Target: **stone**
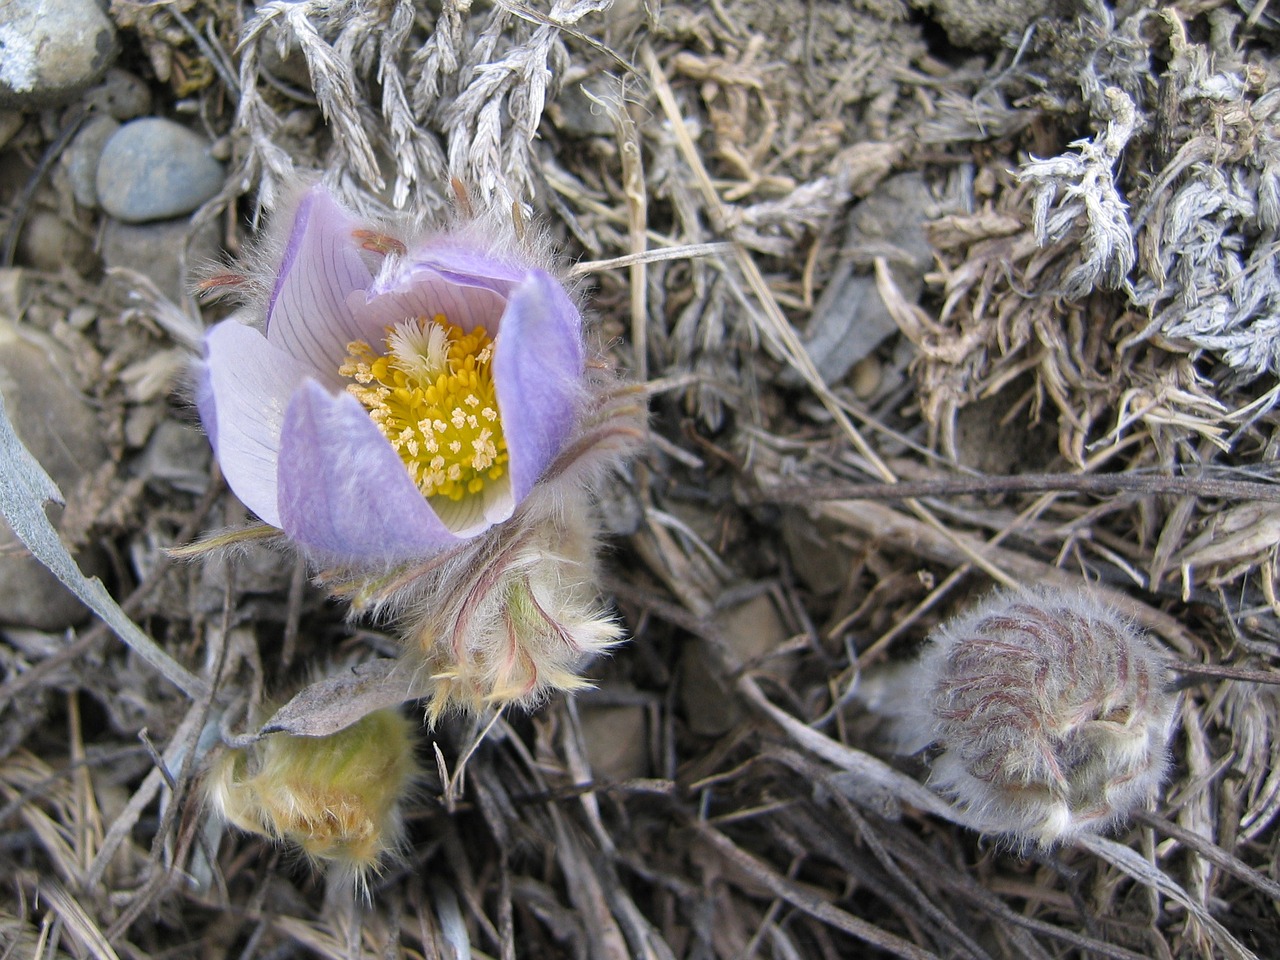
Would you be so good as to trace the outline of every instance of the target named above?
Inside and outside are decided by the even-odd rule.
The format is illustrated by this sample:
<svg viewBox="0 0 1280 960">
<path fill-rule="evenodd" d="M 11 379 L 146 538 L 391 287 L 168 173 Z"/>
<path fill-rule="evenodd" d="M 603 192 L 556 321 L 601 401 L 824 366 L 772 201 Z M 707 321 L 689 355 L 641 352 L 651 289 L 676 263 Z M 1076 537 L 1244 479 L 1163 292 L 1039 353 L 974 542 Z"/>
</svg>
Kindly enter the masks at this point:
<svg viewBox="0 0 1280 960">
<path fill-rule="evenodd" d="M 86 105 L 101 114 L 121 122 L 147 114 L 151 110 L 152 100 L 150 89 L 141 78 L 125 70 L 114 67 L 108 70 L 99 84 L 85 93 L 83 99 Z"/>
<path fill-rule="evenodd" d="M 121 267 L 137 271 L 147 276 L 164 295 L 175 302 L 180 302 L 189 290 L 191 268 L 214 262 L 218 254 L 220 237 L 217 222 L 208 222 L 196 231 L 187 253 L 187 271 L 183 271 L 180 256 L 192 229 L 189 219 L 181 219 L 139 225 L 108 221 L 103 230 L 100 251 L 106 267 Z"/>
<path fill-rule="evenodd" d="M 90 240 L 54 211 L 41 209 L 33 212 L 27 219 L 20 236 L 19 254 L 25 264 L 42 271 L 57 272 L 64 266 L 69 266 L 81 275 L 86 274 L 94 263 Z"/>
<path fill-rule="evenodd" d="M 296 37 L 290 32 L 281 30 L 276 24 L 272 24 L 267 37 L 258 46 L 261 67 L 278 79 L 303 91 L 312 90 L 312 80 L 308 64 Z M 279 40 L 282 33 L 286 39 L 282 49 Z"/>
<path fill-rule="evenodd" d="M 681 661 L 680 700 L 690 731 L 700 736 L 721 736 L 743 720 L 743 713 L 717 652 L 708 641 L 699 638 L 685 646 Z M 786 682 L 794 672 L 794 657 L 769 656 L 788 639 L 789 633 L 771 597 L 763 593 L 736 606 L 719 612 L 715 618 L 717 628 L 735 664 Z"/>
<path fill-rule="evenodd" d="M 92 209 L 97 207 L 97 190 L 96 181 L 99 162 L 107 140 L 120 128 L 120 123 L 109 116 L 95 116 L 88 119 L 74 137 L 59 160 L 66 174 L 76 201 L 81 206 Z"/>
<path fill-rule="evenodd" d="M 24 120 L 23 115 L 16 110 L 0 109 L 0 148 L 4 147 L 8 142 L 22 127 Z"/>
<path fill-rule="evenodd" d="M 218 193 L 224 183 L 224 167 L 211 154 L 211 144 L 205 137 L 165 118 L 145 117 L 126 123 L 107 140 L 100 158 L 96 178 L 98 201 L 105 212 L 125 223 L 141 223 L 174 218 L 191 212 Z"/>
<path fill-rule="evenodd" d="M 196 427 L 173 420 L 163 420 L 156 428 L 144 453 L 139 468 L 148 481 L 161 481 L 176 489 L 197 495 L 204 494 L 210 481 L 210 464 L 211 452 L 208 439 Z"/>
<path fill-rule="evenodd" d="M 582 138 L 597 136 L 613 137 L 615 133 L 615 123 L 612 115 L 624 109 L 620 83 L 607 77 L 595 76 L 578 83 L 567 85 L 552 106 L 558 110 L 556 125 L 571 136 Z"/>
<path fill-rule="evenodd" d="M 0 389 L 10 418 L 20 438 L 66 497 L 73 496 L 77 486 L 107 458 L 97 418 L 86 397 L 70 381 L 71 359 L 66 350 L 46 336 L 0 317 Z M 47 631 L 61 630 L 80 622 L 88 614 L 78 600 L 37 560 L 28 553 L 5 523 L 0 524 L 0 622 Z M 57 507 L 49 507 L 56 523 Z"/>
<path fill-rule="evenodd" d="M 101 76 L 118 53 L 119 45 L 114 26 L 96 0 L 8 0 L 0 6 L 0 105 L 29 110 L 66 102 L 77 96 Z"/>
<path fill-rule="evenodd" d="M 649 768 L 646 711 L 642 705 L 584 705 L 580 705 L 580 722 L 585 749 L 596 782 L 615 783 L 646 776 Z"/>
<path fill-rule="evenodd" d="M 923 289 L 925 273 L 933 267 L 933 249 L 925 235 L 924 224 L 950 209 L 950 200 L 934 200 L 922 175 L 914 172 L 891 176 L 852 210 L 843 247 L 845 258 L 838 264 L 814 308 L 810 322 L 802 339 L 824 382 L 832 386 L 843 379 L 857 362 L 868 356 L 898 328 L 879 293 L 874 272 L 869 263 L 874 256 L 884 256 L 897 285 L 908 302 L 917 301 Z"/>
</svg>

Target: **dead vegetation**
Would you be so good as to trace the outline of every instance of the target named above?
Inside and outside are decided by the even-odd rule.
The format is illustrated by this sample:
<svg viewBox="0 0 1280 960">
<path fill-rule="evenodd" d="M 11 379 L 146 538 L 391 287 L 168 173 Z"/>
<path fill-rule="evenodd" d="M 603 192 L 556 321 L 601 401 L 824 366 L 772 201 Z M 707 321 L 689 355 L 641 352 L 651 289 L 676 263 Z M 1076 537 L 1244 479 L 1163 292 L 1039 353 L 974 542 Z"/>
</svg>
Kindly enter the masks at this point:
<svg viewBox="0 0 1280 960">
<path fill-rule="evenodd" d="M 259 212 L 303 172 L 320 171 L 355 203 L 438 215 L 449 203 L 448 177 L 528 205 L 576 262 L 606 343 L 651 395 L 651 444 L 600 507 L 613 536 L 608 586 L 632 640 L 594 670 L 594 691 L 492 723 L 451 718 L 429 734 L 404 857 L 377 877 L 366 905 L 284 851 L 211 823 L 198 785 L 213 748 L 268 696 L 288 694 L 318 665 L 353 664 L 393 652 L 374 624 L 347 624 L 294 559 L 259 546 L 204 563 L 176 563 L 165 551 L 245 517 L 191 446 L 157 444 L 158 429 L 193 424 L 180 369 L 215 307 L 172 303 L 136 274 L 15 273 L 7 310 L 68 347 L 111 454 L 101 477 L 68 494 L 63 539 L 98 551 L 100 572 L 127 613 L 194 682 L 185 692 L 96 623 L 61 635 L 6 629 L 0 690 L 0 941 L 9 956 L 176 957 L 1259 957 L 1275 950 L 1280 759 L 1276 331 L 1279 210 L 1275 23 L 1264 2 L 1082 3 L 975 51 L 952 48 L 935 24 L 900 0 L 662 4 L 557 0 L 549 5 L 300 0 L 251 9 L 220 0 L 114 3 L 137 73 L 233 145 L 227 188 L 195 218 L 218 221 L 233 254 Z M 910 654 L 934 624 L 999 583 L 1092 582 L 1168 649 L 1183 687 L 1171 780 L 1157 805 L 1120 834 L 1024 859 L 958 826 L 915 761 L 885 755 L 855 693 L 863 670 Z M 19 141 L 32 189 L 3 189 L 10 225 L 45 191 L 52 114 Z M 851 220 L 897 189 L 885 217 L 915 218 L 923 260 L 903 230 L 851 230 Z M 867 340 L 836 369 L 812 344 Z M 873 337 L 852 303 L 865 293 L 885 319 Z"/>
</svg>

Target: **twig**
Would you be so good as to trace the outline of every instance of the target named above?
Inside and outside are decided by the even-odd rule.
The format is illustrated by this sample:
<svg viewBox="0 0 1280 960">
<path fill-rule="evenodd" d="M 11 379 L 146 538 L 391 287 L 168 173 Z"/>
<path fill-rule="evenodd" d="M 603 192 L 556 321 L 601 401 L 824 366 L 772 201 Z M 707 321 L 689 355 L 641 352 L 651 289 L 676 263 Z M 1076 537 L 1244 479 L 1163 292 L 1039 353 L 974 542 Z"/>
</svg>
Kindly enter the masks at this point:
<svg viewBox="0 0 1280 960">
<path fill-rule="evenodd" d="M 1253 670 L 1216 664 L 1203 664 L 1176 662 L 1171 667 L 1175 672 L 1192 677 L 1203 677 L 1275 685 L 1280 685 L 1280 671 Z M 1188 685 L 1184 681 L 1183 686 Z"/>
<path fill-rule="evenodd" d="M 864 920 L 838 908 L 777 873 L 764 862 L 740 848 L 724 835 L 704 824 L 697 824 L 695 828 L 699 837 L 705 839 L 725 859 L 781 899 L 827 924 L 893 955 L 913 960 L 936 960 L 936 955 L 919 947 Z"/>
<path fill-rule="evenodd" d="M 1079 492 L 1095 494 L 1129 492 L 1144 496 L 1163 495 L 1195 496 L 1240 501 L 1280 502 L 1280 484 L 1192 477 L 1174 477 L 1146 474 L 1024 474 L 1011 476 L 950 477 L 946 479 L 889 483 L 843 483 L 786 487 L 771 485 L 755 495 L 757 502 L 796 504 L 836 500 L 900 500 L 931 497 L 1032 492 Z"/>
<path fill-rule="evenodd" d="M 1135 814 L 1135 818 L 1149 825 L 1161 833 L 1173 838 L 1233 876 L 1255 887 L 1275 901 L 1280 901 L 1280 884 L 1257 871 L 1206 838 L 1186 829 L 1151 812 L 1142 811 Z"/>
</svg>

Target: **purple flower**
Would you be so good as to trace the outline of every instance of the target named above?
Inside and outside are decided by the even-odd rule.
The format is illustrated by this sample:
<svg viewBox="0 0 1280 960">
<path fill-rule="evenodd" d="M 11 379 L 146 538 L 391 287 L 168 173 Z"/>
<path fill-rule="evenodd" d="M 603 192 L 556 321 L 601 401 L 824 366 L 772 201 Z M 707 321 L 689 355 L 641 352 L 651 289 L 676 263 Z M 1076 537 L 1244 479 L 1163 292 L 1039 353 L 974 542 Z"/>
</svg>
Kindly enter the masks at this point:
<svg viewBox="0 0 1280 960">
<path fill-rule="evenodd" d="M 223 472 L 236 495 L 259 517 L 326 562 L 361 564 L 403 561 L 435 555 L 509 518 L 574 434 L 583 405 L 585 356 L 581 314 L 558 280 L 518 254 L 491 252 L 472 232 L 437 233 L 396 248 L 380 261 L 365 241 L 379 232 L 358 221 L 318 186 L 301 197 L 265 309 L 265 333 L 232 317 L 208 330 L 198 371 L 197 404 Z"/>
</svg>

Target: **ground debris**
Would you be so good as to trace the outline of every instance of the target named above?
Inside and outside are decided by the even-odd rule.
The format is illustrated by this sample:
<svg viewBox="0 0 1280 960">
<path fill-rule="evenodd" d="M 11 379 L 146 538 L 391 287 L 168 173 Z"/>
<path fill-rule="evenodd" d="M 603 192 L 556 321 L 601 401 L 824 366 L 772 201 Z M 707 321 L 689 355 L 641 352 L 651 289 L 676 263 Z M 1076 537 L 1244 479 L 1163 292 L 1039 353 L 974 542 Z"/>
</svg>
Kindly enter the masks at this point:
<svg viewBox="0 0 1280 960">
<path fill-rule="evenodd" d="M 216 238 L 231 259 L 302 178 L 318 177 L 372 216 L 447 217 L 455 179 L 561 246 L 615 359 L 644 383 L 651 410 L 647 449 L 609 498 L 608 586 L 630 640 L 593 667 L 593 688 L 529 714 L 444 718 L 424 736 L 401 849 L 368 879 L 367 901 L 270 841 L 230 830 L 209 816 L 201 780 L 225 749 L 279 729 L 308 736 L 398 700 L 395 646 L 372 622 L 351 622 L 207 468 L 185 371 L 223 307 L 96 254 L 33 257 L 32 222 L 87 242 L 110 232 L 104 213 L 78 200 L 59 159 L 85 121 L 84 104 L 0 117 L 0 315 L 56 345 L 64 384 L 83 397 L 107 458 L 64 497 L 63 543 L 97 552 L 101 579 L 151 647 L 127 647 L 96 621 L 61 632 L 0 629 L 0 877 L 0 949 L 15 956 L 686 957 L 1132 958 L 1270 955 L 1280 929 L 1274 907 L 1280 812 L 1280 511 L 1277 507 L 1280 164 L 1275 16 L 1262 2 L 1022 3 L 1015 31 L 966 16 L 966 0 L 726 0 L 710 4 L 548 0 L 539 4 L 331 0 L 239 6 L 222 0 L 112 1 L 124 68 L 151 92 L 154 112 L 199 130 L 227 166 L 226 184 L 191 220 L 165 225 L 185 241 L 175 269 L 253 291 L 265 281 L 185 259 Z M 980 837 L 928 786 L 921 758 L 896 757 L 858 694 L 865 670 L 908 660 L 936 625 L 1000 585 L 1087 582 L 1155 638 L 1181 691 L 1170 778 L 1157 804 L 1112 835 L 1026 857 Z"/>
</svg>

